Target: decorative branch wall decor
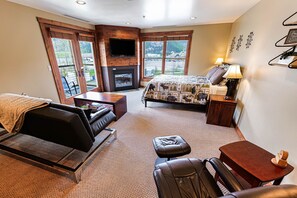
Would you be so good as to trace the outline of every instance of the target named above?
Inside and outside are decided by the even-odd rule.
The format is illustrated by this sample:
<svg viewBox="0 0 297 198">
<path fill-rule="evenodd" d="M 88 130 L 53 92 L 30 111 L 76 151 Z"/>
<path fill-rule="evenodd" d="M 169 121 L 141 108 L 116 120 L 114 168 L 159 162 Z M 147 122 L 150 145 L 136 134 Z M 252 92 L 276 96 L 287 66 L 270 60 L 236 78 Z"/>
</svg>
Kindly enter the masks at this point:
<svg viewBox="0 0 297 198">
<path fill-rule="evenodd" d="M 236 36 L 234 36 L 231 42 L 229 53 L 232 53 L 234 49 Z"/>
<path fill-rule="evenodd" d="M 238 52 L 241 46 L 241 44 L 243 40 L 243 35 L 240 35 L 238 41 L 237 42 L 236 49 Z"/>
<path fill-rule="evenodd" d="M 253 40 L 254 32 L 250 32 L 250 34 L 248 36 L 246 44 L 246 49 L 248 49 L 251 45 Z"/>
<path fill-rule="evenodd" d="M 271 59 L 267 64 L 271 66 L 275 65 L 279 65 L 283 66 L 284 65 L 291 69 L 297 69 L 297 30 L 296 28 L 294 29 L 290 29 L 287 35 L 286 35 L 280 39 L 275 43 L 275 47 L 288 47 L 290 48 Z M 295 12 L 283 21 L 283 26 L 297 26 L 297 24 L 296 20 L 291 19 L 295 16 L 297 16 L 297 12 Z M 287 21 L 291 20 L 291 22 Z"/>
</svg>

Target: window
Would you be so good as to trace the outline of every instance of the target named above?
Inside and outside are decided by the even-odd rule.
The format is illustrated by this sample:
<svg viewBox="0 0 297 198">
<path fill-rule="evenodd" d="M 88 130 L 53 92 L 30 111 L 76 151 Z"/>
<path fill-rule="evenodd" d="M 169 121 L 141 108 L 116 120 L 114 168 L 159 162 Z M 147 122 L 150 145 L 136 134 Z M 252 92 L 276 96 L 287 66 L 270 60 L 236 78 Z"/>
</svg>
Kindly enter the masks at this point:
<svg viewBox="0 0 297 198">
<path fill-rule="evenodd" d="M 163 42 L 159 41 L 147 41 L 145 42 L 144 43 L 144 59 L 143 63 L 144 67 L 144 76 L 147 77 L 152 77 L 156 75 L 158 75 L 162 73 L 162 69 L 163 51 Z"/>
<path fill-rule="evenodd" d="M 180 40 L 176 41 L 167 41 L 166 53 L 165 64 L 165 69 L 164 73 L 166 74 L 177 75 L 181 75 L 185 74 L 185 69 L 186 57 L 188 41 L 186 40 Z"/>
<path fill-rule="evenodd" d="M 82 70 L 83 68 L 83 73 L 86 83 L 87 87 L 87 91 L 90 91 L 95 88 L 98 87 L 98 82 L 96 72 L 95 61 L 93 49 L 93 43 L 88 41 L 79 41 L 80 49 L 83 65 Z"/>
<path fill-rule="evenodd" d="M 77 94 L 81 94 L 80 90 L 78 77 L 76 71 L 74 57 L 72 44 L 71 40 L 68 39 L 52 38 L 52 40 L 54 51 L 58 66 L 59 72 L 61 76 L 62 84 L 65 96 L 68 98 Z"/>
<path fill-rule="evenodd" d="M 192 34 L 193 31 L 181 31 L 177 32 L 170 32 L 148 33 L 144 33 L 141 35 L 143 51 L 142 60 L 143 69 L 142 78 L 151 78 L 155 76 L 160 74 L 181 75 L 187 74 L 188 68 L 188 63 L 190 51 L 190 47 Z"/>
<path fill-rule="evenodd" d="M 88 91 L 102 91 L 102 80 L 99 67 L 98 59 L 95 59 L 97 53 L 98 55 L 98 50 L 95 44 L 95 31 L 85 28 L 80 27 L 40 18 L 38 18 L 48 55 L 58 93 L 61 103 L 72 104 L 73 102 L 73 97 L 78 94 L 84 93 Z"/>
</svg>

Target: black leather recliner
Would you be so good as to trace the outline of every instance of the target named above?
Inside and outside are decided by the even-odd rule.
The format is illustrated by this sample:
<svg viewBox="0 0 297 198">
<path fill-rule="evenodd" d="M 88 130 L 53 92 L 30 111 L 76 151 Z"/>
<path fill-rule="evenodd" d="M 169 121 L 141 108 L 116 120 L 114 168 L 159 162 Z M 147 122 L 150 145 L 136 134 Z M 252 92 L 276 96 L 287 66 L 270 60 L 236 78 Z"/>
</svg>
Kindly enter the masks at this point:
<svg viewBox="0 0 297 198">
<path fill-rule="evenodd" d="M 284 197 L 297 197 L 297 186 L 293 185 L 285 185 L 261 187 L 245 190 L 243 188 L 234 176 L 220 160 L 216 158 L 211 158 L 211 159 L 202 161 L 194 158 L 185 158 L 169 161 L 156 165 L 154 172 L 154 177 L 158 192 L 159 198 L 198 198 L 221 197 L 232 198 L 236 197 L 245 198 L 256 197 L 261 198 Z M 229 190 L 230 194 L 224 196 L 216 182 L 206 167 L 207 161 L 213 167 L 223 182 L 226 188 Z"/>
<path fill-rule="evenodd" d="M 20 133 L 27 134 L 41 139 L 59 144 L 87 152 L 92 146 L 96 136 L 113 121 L 116 117 L 110 109 L 106 108 L 102 109 L 94 114 L 92 114 L 90 119 L 88 119 L 82 109 L 75 107 L 61 104 L 51 103 L 49 106 L 33 110 L 26 113 L 24 123 Z"/>
</svg>

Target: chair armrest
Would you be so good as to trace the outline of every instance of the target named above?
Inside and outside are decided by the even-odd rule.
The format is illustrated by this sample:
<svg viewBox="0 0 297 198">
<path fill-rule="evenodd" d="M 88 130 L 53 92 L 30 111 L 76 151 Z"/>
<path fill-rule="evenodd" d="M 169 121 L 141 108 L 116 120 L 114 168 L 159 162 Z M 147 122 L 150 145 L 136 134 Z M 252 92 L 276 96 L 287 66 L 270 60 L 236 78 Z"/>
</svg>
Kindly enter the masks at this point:
<svg viewBox="0 0 297 198">
<path fill-rule="evenodd" d="M 231 192 L 240 191 L 244 189 L 242 186 L 235 177 L 225 165 L 217 158 L 214 157 L 207 160 L 212 166 L 215 170 L 216 172 L 220 177 L 226 186 L 227 189 Z"/>
<path fill-rule="evenodd" d="M 295 185 L 281 185 L 277 186 L 273 185 L 274 186 L 269 186 L 253 188 L 236 192 L 231 193 L 222 197 L 227 198 L 248 198 L 253 197 L 270 198 L 274 197 L 281 198 L 290 198 L 297 197 L 297 186 Z"/>
<path fill-rule="evenodd" d="M 105 108 L 99 111 L 94 114 L 91 114 L 91 118 L 89 121 L 91 127 L 94 135 L 95 136 L 97 135 L 113 121 L 114 121 L 116 117 L 114 113 L 109 109 L 107 108 Z"/>
<path fill-rule="evenodd" d="M 91 123 L 91 124 L 95 121 L 102 117 L 111 111 L 111 110 L 107 108 L 104 108 L 100 110 L 95 113 L 93 113 L 91 114 L 91 118 L 89 119 L 89 123 Z"/>
</svg>

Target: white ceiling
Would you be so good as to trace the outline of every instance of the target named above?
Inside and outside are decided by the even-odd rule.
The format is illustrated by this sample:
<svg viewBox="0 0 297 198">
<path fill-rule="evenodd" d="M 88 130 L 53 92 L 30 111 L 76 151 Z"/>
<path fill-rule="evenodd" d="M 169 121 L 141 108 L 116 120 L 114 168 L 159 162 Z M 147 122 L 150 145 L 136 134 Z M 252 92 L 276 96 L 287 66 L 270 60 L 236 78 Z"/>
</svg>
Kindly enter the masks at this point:
<svg viewBox="0 0 297 198">
<path fill-rule="evenodd" d="M 78 18 L 87 21 L 91 24 L 101 24 L 136 27 L 143 28 L 149 28 L 163 26 L 183 26 L 203 24 L 226 23 L 234 22 L 239 17 L 249 9 L 259 2 L 261 0 L 85 0 L 86 4 L 84 5 L 79 5 L 73 0 L 8 0 L 10 1 L 38 9 L 61 15 L 66 15 Z M 193 16 L 198 18 L 192 20 L 189 18 Z M 128 22 L 132 24 L 125 24 Z"/>
</svg>

